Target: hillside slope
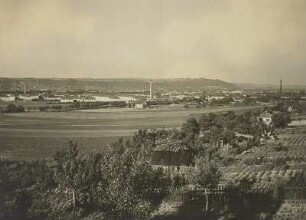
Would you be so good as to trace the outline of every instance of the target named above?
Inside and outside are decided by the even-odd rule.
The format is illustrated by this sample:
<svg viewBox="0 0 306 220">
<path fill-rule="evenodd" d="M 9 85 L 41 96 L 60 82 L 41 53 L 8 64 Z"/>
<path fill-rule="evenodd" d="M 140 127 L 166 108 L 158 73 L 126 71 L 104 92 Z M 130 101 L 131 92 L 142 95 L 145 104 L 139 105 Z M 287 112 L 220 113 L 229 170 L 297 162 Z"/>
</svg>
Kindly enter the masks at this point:
<svg viewBox="0 0 306 220">
<path fill-rule="evenodd" d="M 123 79 L 125 78 L 117 79 L 76 79 L 54 78 L 50 79 L 40 78 L 0 78 L 0 91 L 5 91 L 24 90 L 24 84 L 26 84 L 27 90 L 45 90 L 62 91 L 87 90 L 105 92 L 142 92 L 149 89 L 149 79 Z M 157 79 L 153 80 L 154 86 L 155 89 L 164 91 L 175 90 L 181 90 L 196 91 L 208 89 L 234 89 L 238 86 L 224 81 L 202 78 L 192 79 L 182 78 L 180 79 Z"/>
</svg>

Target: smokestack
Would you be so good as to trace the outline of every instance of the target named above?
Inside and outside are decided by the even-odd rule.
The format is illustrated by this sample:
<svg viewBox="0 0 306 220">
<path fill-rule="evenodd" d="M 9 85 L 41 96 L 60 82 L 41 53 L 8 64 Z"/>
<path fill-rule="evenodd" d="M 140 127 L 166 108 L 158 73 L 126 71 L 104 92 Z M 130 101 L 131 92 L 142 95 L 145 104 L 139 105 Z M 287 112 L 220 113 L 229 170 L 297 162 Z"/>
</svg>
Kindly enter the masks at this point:
<svg viewBox="0 0 306 220">
<path fill-rule="evenodd" d="M 154 98 L 153 97 L 152 85 L 153 83 L 151 79 L 150 82 L 150 99 Z"/>
<path fill-rule="evenodd" d="M 24 83 L 24 94 L 28 93 L 27 92 L 27 85 L 28 84 Z"/>
<path fill-rule="evenodd" d="M 282 96 L 282 79 L 280 79 L 280 96 Z"/>
</svg>

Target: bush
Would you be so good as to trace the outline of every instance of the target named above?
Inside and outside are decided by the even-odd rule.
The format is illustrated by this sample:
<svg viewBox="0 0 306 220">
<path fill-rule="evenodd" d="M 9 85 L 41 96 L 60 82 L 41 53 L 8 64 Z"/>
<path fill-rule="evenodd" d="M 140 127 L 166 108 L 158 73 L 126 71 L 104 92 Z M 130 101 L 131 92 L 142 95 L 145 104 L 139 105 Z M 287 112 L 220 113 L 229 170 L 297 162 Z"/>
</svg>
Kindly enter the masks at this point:
<svg viewBox="0 0 306 220">
<path fill-rule="evenodd" d="M 23 112 L 25 111 L 24 107 L 20 105 L 18 106 L 17 106 L 14 104 L 9 104 L 4 111 L 4 112 L 8 113 L 12 113 Z"/>
</svg>

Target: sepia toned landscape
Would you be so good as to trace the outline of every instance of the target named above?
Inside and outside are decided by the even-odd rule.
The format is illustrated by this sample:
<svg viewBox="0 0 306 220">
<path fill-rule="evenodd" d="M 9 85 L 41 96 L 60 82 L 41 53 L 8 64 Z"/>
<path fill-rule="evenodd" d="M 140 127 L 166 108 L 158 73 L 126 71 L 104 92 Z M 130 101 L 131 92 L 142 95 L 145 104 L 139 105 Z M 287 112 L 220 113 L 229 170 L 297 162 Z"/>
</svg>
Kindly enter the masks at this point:
<svg viewBox="0 0 306 220">
<path fill-rule="evenodd" d="M 241 88 L 233 84 L 225 83 L 190 85 L 190 80 L 178 80 L 184 83 L 179 87 L 162 87 L 157 80 L 147 80 L 143 90 L 135 87 L 125 88 L 109 86 L 102 91 L 97 87 L 87 88 L 88 82 L 75 79 L 73 84 L 80 84 L 75 88 L 57 89 L 52 87 L 41 90 L 36 81 L 46 82 L 46 79 L 15 79 L 15 83 L 8 86 L 2 92 L 0 129 L 2 174 L 3 182 L 2 217 L 51 219 L 63 216 L 70 219 L 124 219 L 128 217 L 134 219 L 177 219 L 181 218 L 236 219 L 280 219 L 290 217 L 304 217 L 305 213 L 303 206 L 304 199 L 306 138 L 306 92 L 299 87 L 284 87 L 281 79 L 279 86 Z M 106 182 L 104 188 L 100 188 L 101 181 L 117 181 L 114 189 Z M 142 206 L 144 199 L 148 202 L 147 206 L 150 210 L 133 210 L 138 206 Z M 130 205 L 123 207 L 119 206 L 127 197 Z M 108 190 L 95 193 L 89 191 L 88 186 L 96 190 Z M 126 189 L 124 184 L 132 184 L 133 189 Z M 59 191 L 70 189 L 72 194 Z M 101 196 L 105 196 L 104 202 L 100 203 Z M 18 205 L 17 201 L 30 203 Z M 141 193 L 149 191 L 145 198 Z M 21 193 L 19 187 L 25 187 Z M 38 206 L 37 201 L 44 202 Z M 109 210 L 108 205 L 115 207 Z"/>
<path fill-rule="evenodd" d="M 50 1 L 30 0 L 0 0 L 0 219 L 37 220 L 57 219 L 78 220 L 180 220 L 184 219 L 231 220 L 306 220 L 306 3 L 302 0 L 270 0 L 264 1 L 242 0 L 140 0 L 54 0 Z"/>
</svg>

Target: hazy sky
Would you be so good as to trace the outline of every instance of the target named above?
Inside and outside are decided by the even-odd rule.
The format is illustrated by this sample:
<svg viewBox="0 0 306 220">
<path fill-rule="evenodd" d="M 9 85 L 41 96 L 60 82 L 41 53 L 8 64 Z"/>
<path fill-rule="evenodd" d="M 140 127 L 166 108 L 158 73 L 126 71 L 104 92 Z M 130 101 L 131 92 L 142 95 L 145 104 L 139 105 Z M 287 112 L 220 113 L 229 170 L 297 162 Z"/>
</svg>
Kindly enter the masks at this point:
<svg viewBox="0 0 306 220">
<path fill-rule="evenodd" d="M 220 79 L 232 82 L 277 83 L 281 77 L 285 83 L 306 83 L 306 0 L 162 0 L 24 0 L 0 0 L 0 77 L 88 77 L 92 78 L 117 77 L 165 78 L 180 77 L 200 77 Z"/>
</svg>

